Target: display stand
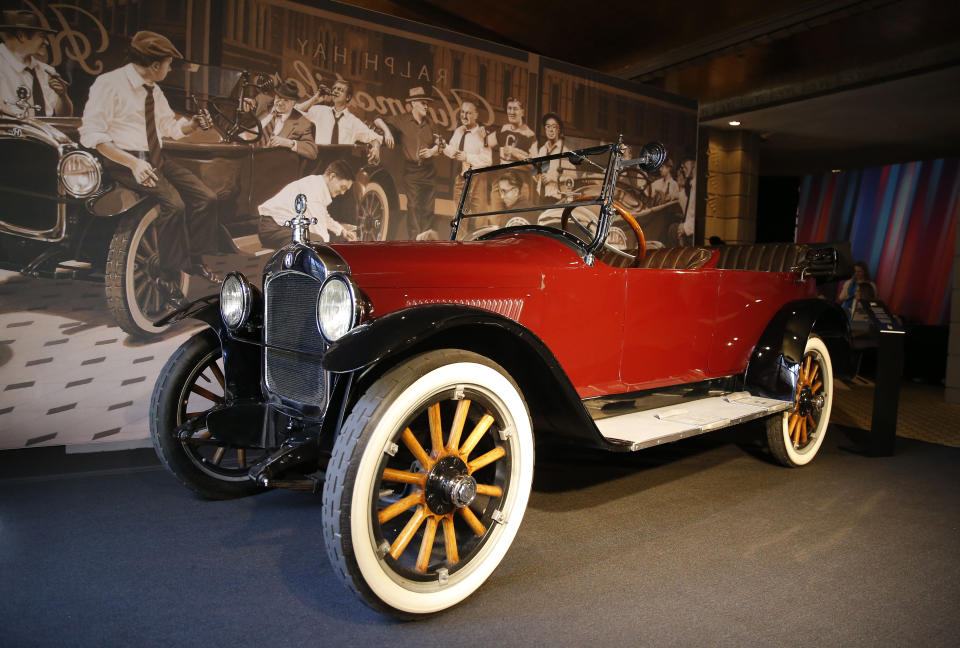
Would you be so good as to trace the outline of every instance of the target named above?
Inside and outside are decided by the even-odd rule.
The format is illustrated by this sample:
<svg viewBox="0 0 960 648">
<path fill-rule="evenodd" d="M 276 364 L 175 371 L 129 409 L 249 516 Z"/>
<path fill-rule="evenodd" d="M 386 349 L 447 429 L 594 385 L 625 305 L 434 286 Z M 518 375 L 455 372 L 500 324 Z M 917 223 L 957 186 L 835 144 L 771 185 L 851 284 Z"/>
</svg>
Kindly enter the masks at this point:
<svg viewBox="0 0 960 648">
<path fill-rule="evenodd" d="M 877 456 L 889 456 L 894 454 L 900 386 L 904 362 L 904 329 L 898 320 L 892 315 L 883 302 L 877 301 L 870 301 L 865 304 L 872 331 L 878 339 L 876 380 L 875 385 L 870 438 L 870 454 Z"/>
</svg>

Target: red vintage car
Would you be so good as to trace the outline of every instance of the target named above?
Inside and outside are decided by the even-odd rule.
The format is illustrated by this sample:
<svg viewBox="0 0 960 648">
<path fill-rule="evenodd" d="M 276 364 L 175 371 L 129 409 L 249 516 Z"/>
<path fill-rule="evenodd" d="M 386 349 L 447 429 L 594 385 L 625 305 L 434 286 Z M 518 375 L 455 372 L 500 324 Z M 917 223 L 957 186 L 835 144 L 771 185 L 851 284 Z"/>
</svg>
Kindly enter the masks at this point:
<svg viewBox="0 0 960 648">
<path fill-rule="evenodd" d="M 152 398 L 152 435 L 161 460 L 186 486 L 207 498 L 233 497 L 277 486 L 323 493 L 324 544 L 335 569 L 347 586 L 374 608 L 403 618 L 431 614 L 463 601 L 492 574 L 515 537 L 527 505 L 534 468 L 534 443 L 558 440 L 624 453 L 763 417 L 771 456 L 788 467 L 809 464 L 821 447 L 831 411 L 834 374 L 831 358 L 847 357 L 849 336 L 845 316 L 834 304 L 815 298 L 816 281 L 836 273 L 836 251 L 791 244 L 646 249 L 643 232 L 631 213 L 613 200 L 617 176 L 632 166 L 654 171 L 665 156 L 660 145 L 648 145 L 638 159 L 623 159 L 623 145 L 614 144 L 561 154 L 581 174 L 603 173 L 602 191 L 574 202 L 551 204 L 533 194 L 530 178 L 546 171 L 553 156 L 467 172 L 466 188 L 448 240 L 321 245 L 309 242 L 305 218 L 292 223 L 292 240 L 266 263 L 261 289 L 236 272 L 225 281 L 220 294 L 195 303 L 165 319 L 198 318 L 210 326 L 180 347 L 161 373 Z M 613 218 L 627 222 L 635 240 L 624 250 L 606 243 Z M 507 225 L 519 213 L 527 224 Z"/>
</svg>

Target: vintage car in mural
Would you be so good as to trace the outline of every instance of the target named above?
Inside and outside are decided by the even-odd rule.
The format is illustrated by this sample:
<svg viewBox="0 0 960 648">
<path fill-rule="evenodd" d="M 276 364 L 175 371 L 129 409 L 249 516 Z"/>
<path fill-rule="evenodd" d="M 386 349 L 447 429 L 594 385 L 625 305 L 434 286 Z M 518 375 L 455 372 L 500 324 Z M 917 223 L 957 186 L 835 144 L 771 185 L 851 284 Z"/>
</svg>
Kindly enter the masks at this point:
<svg viewBox="0 0 960 648">
<path fill-rule="evenodd" d="M 173 313 L 160 323 L 193 317 L 210 325 L 177 349 L 158 377 L 151 403 L 151 438 L 162 462 L 187 487 L 207 499 L 241 496 L 276 487 L 322 492 L 324 545 L 340 579 L 373 608 L 405 619 L 433 613 L 462 602 L 492 574 L 517 534 L 531 492 L 535 442 L 564 442 L 616 452 L 630 452 L 755 419 L 765 419 L 763 435 L 773 458 L 788 467 L 809 464 L 823 444 L 833 400 L 834 362 L 848 355 L 849 330 L 838 306 L 816 298 L 816 283 L 835 274 L 836 251 L 791 244 L 646 249 L 642 229 L 627 209 L 614 200 L 617 177 L 633 166 L 653 171 L 663 161 L 664 149 L 655 143 L 630 160 L 619 143 L 561 154 L 574 167 L 604 176 L 600 191 L 572 202 L 527 204 L 469 213 L 461 200 L 449 240 L 326 244 L 309 242 L 305 221 L 293 222 L 292 242 L 276 252 L 263 269 L 263 290 L 239 273 L 229 274 L 220 292 Z M 480 186 L 486 195 L 506 173 L 537 175 L 552 156 L 466 172 L 466 194 Z M 627 223 L 632 242 L 625 251 L 606 243 L 614 214 Z M 560 214 L 554 225 L 534 224 L 545 209 Z M 492 222 L 496 226 L 475 240 L 461 240 Z M 593 212 L 592 223 L 573 215 L 584 208 Z M 507 225 L 517 215 L 527 214 L 530 224 Z"/>
<path fill-rule="evenodd" d="M 170 310 L 170 291 L 166 283 L 158 281 L 156 202 L 114 182 L 103 172 L 99 154 L 79 145 L 80 118 L 34 118 L 28 106 L 0 108 L 0 225 L 0 267 L 35 277 L 87 279 L 104 283 L 108 308 L 118 325 L 131 335 L 146 336 L 163 332 L 152 323 Z M 400 208 L 395 183 L 385 168 L 368 162 L 364 146 L 322 146 L 316 160 L 308 161 L 287 150 L 259 146 L 257 140 L 256 119 L 252 114 L 225 109 L 218 112 L 214 130 L 196 140 L 164 141 L 164 153 L 195 172 L 219 196 L 217 213 L 223 230 L 219 247 L 204 251 L 205 255 L 235 252 L 231 238 L 256 232 L 257 206 L 289 182 L 310 173 L 316 173 L 334 159 L 348 159 L 357 173 L 354 198 L 359 238 L 381 240 L 387 237 L 391 214 Z M 235 93 L 239 96 L 253 85 L 243 72 L 235 72 Z M 181 272 L 179 290 L 186 295 L 191 277 Z M 215 105 L 226 106 L 237 101 L 230 95 Z"/>
</svg>

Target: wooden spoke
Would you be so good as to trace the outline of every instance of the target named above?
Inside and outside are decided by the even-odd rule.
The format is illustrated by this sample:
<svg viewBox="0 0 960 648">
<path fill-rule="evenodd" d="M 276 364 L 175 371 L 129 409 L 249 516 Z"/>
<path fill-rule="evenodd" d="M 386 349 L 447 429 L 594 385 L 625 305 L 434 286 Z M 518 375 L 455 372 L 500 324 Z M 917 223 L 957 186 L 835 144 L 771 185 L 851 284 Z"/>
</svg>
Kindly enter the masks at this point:
<svg viewBox="0 0 960 648">
<path fill-rule="evenodd" d="M 809 433 L 810 431 L 811 435 L 816 428 L 816 423 L 812 416 L 808 414 L 806 420 L 807 425 L 805 429 L 803 442 L 805 443 L 807 439 L 807 429 L 809 429 Z"/>
<path fill-rule="evenodd" d="M 415 505 L 420 504 L 423 500 L 422 490 L 416 492 L 386 507 L 378 512 L 378 522 L 382 524 L 392 519 Z"/>
<path fill-rule="evenodd" d="M 404 551 L 423 522 L 426 516 L 425 507 L 419 506 L 411 518 L 395 540 L 390 549 L 390 555 L 397 560 Z"/>
<path fill-rule="evenodd" d="M 476 471 L 485 466 L 496 461 L 504 456 L 505 456 L 505 450 L 501 447 L 498 446 L 473 461 L 468 463 L 468 470 L 471 474 Z"/>
<path fill-rule="evenodd" d="M 811 356 L 807 356 L 803 371 L 801 375 L 802 381 L 806 383 L 809 382 L 810 368 L 811 360 L 812 360 Z"/>
<path fill-rule="evenodd" d="M 796 432 L 797 426 L 798 428 L 800 418 L 798 414 L 791 414 L 789 418 L 790 422 L 789 424 L 788 435 L 791 439 L 798 438 L 798 434 Z M 796 441 L 793 442 L 796 443 Z"/>
<path fill-rule="evenodd" d="M 149 228 L 141 241 L 145 242 L 151 254 L 155 253 L 159 249 L 158 234 L 158 228 L 154 225 Z"/>
<path fill-rule="evenodd" d="M 188 413 L 185 414 L 186 419 L 191 419 L 201 415 L 205 412 L 201 411 L 200 412 L 196 412 Z"/>
<path fill-rule="evenodd" d="M 135 288 L 135 295 L 138 302 L 143 302 L 143 296 L 146 291 L 148 287 L 148 283 L 144 282 L 137 281 L 137 277 L 135 272 L 134 282 Z"/>
<path fill-rule="evenodd" d="M 490 496 L 493 497 L 501 497 L 503 493 L 502 489 L 498 486 L 492 485 L 477 484 L 476 491 L 477 489 L 477 494 Z"/>
<path fill-rule="evenodd" d="M 454 522 L 452 515 L 447 515 L 442 518 L 443 531 L 444 535 L 447 561 L 452 564 L 459 562 L 459 557 Z"/>
<path fill-rule="evenodd" d="M 430 515 L 427 519 L 416 565 L 417 570 L 421 572 L 426 572 L 432 554 L 438 522 L 436 517 Z"/>
<path fill-rule="evenodd" d="M 426 473 L 416 473 L 386 468 L 383 473 L 382 479 L 386 481 L 403 483 L 423 486 L 426 480 Z"/>
<path fill-rule="evenodd" d="M 485 533 L 486 529 L 469 507 L 458 509 L 461 515 L 477 536 L 481 536 Z"/>
<path fill-rule="evenodd" d="M 435 462 L 425 451 L 410 429 L 406 428 L 401 437 L 403 442 L 425 470 L 432 468 Z"/>
<path fill-rule="evenodd" d="M 428 408 L 428 416 L 432 449 L 434 456 L 438 456 L 443 447 L 442 434 L 442 425 L 440 407 L 440 403 L 435 403 Z"/>
<path fill-rule="evenodd" d="M 459 401 L 452 425 L 447 446 L 447 450 L 454 451 L 458 448 L 463 429 L 471 403 L 470 399 L 463 399 Z"/>
<path fill-rule="evenodd" d="M 245 449 L 237 449 L 237 461 L 240 468 L 246 467 L 246 453 Z"/>
<path fill-rule="evenodd" d="M 219 384 L 222 389 L 225 389 L 225 381 L 224 376 L 221 370 L 215 360 L 210 366 L 211 371 L 213 375 Z"/>
<path fill-rule="evenodd" d="M 198 385 L 194 384 L 190 390 L 206 399 L 219 404 L 224 402 L 223 397 L 219 396 L 204 388 Z"/>
<path fill-rule="evenodd" d="M 816 381 L 811 387 L 811 391 L 812 393 L 816 393 L 822 386 L 822 382 L 820 381 Z"/>
<path fill-rule="evenodd" d="M 480 440 L 495 420 L 489 413 L 486 413 L 477 424 L 460 449 L 461 458 L 467 460 L 470 454 Z"/>
<path fill-rule="evenodd" d="M 221 462 L 225 452 L 226 448 L 224 447 L 218 447 L 213 456 L 212 461 L 215 465 L 219 465 Z"/>
<path fill-rule="evenodd" d="M 802 443 L 806 443 L 807 434 L 806 431 L 806 418 L 802 417 L 798 426 L 798 440 L 796 444 Z"/>
<path fill-rule="evenodd" d="M 816 377 L 818 373 L 819 369 L 819 363 L 813 365 L 813 369 L 811 374 L 809 378 L 809 382 L 812 382 Z"/>
</svg>

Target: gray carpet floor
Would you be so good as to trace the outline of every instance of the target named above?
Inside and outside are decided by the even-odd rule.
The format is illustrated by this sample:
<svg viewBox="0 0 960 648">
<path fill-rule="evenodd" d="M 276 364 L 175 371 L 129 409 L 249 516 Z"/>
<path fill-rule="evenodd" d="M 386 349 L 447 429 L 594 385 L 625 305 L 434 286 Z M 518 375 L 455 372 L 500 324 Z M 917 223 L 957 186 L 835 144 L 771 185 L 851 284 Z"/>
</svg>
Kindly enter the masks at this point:
<svg viewBox="0 0 960 648">
<path fill-rule="evenodd" d="M 238 501 L 209 502 L 196 499 L 158 466 L 67 475 L 0 480 L 0 646 L 428 646 L 956 646 L 960 632 L 960 449 L 899 438 L 896 456 L 876 459 L 849 451 L 843 434 L 833 428 L 819 458 L 806 469 L 790 470 L 772 465 L 737 432 L 694 439 L 628 456 L 546 450 L 539 455 L 534 492 L 521 531 L 499 570 L 471 599 L 444 614 L 414 623 L 395 622 L 370 611 L 338 583 L 323 551 L 319 497 L 277 491 Z"/>
</svg>

